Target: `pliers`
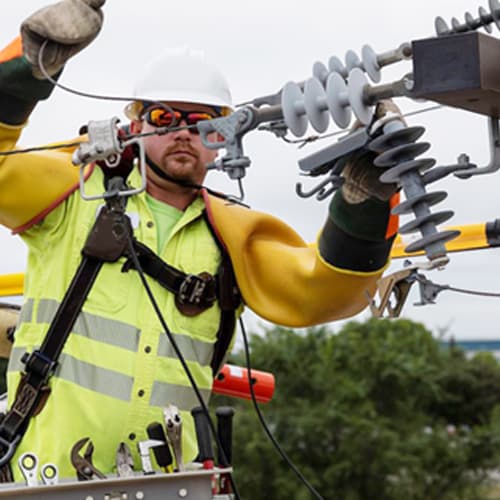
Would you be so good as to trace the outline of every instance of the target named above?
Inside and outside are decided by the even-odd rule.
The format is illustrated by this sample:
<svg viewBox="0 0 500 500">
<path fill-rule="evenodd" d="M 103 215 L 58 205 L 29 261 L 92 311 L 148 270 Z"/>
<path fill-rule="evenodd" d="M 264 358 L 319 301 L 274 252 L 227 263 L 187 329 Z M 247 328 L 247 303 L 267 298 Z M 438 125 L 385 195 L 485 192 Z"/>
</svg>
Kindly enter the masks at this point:
<svg viewBox="0 0 500 500">
<path fill-rule="evenodd" d="M 95 467 L 92 462 L 92 458 L 94 447 L 92 442 L 89 437 L 85 437 L 76 442 L 73 446 L 71 452 L 71 462 L 77 473 L 77 476 L 80 481 L 96 479 L 106 479 L 106 476 Z M 80 452 L 88 441 L 88 445 L 82 457 Z"/>
<path fill-rule="evenodd" d="M 177 407 L 171 404 L 163 409 L 166 431 L 167 437 L 169 442 L 172 447 L 177 465 L 177 469 L 180 471 L 185 471 L 182 454 L 182 421 L 181 416 Z"/>
<path fill-rule="evenodd" d="M 118 448 L 116 455 L 116 464 L 118 477 L 130 477 L 134 476 L 133 468 L 134 464 L 130 449 L 125 442 L 121 442 Z"/>
</svg>

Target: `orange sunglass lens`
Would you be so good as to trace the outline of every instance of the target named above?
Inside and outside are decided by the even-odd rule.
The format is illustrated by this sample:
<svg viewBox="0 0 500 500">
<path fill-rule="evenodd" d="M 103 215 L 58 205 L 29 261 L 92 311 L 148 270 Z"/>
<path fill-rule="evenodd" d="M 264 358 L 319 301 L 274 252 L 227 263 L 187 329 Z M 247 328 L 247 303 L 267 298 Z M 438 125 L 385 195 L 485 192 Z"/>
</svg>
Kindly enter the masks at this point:
<svg viewBox="0 0 500 500">
<path fill-rule="evenodd" d="M 206 113 L 191 113 L 187 116 L 187 120 L 188 124 L 195 124 L 200 121 L 205 120 L 209 120 L 213 118 L 210 114 Z"/>
<path fill-rule="evenodd" d="M 148 121 L 152 124 L 156 126 L 169 126 L 175 121 L 173 120 L 177 121 L 180 117 L 180 113 L 175 113 L 174 111 L 174 116 L 169 112 L 164 109 L 158 108 L 160 109 L 154 109 L 149 111 L 148 115 Z"/>
<path fill-rule="evenodd" d="M 208 113 L 198 112 L 188 112 L 173 110 L 173 113 L 162 108 L 157 108 L 147 111 L 147 121 L 152 125 L 158 127 L 167 127 L 176 124 L 178 125 L 182 120 L 186 121 L 187 125 L 194 125 L 200 121 L 213 119 L 214 117 Z"/>
</svg>

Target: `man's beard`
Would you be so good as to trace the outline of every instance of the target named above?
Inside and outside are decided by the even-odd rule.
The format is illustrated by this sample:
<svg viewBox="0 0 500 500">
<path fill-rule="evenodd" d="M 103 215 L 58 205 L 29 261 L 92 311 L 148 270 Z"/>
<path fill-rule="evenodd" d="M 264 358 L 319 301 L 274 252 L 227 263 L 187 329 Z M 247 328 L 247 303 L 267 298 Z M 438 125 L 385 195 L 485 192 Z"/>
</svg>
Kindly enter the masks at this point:
<svg viewBox="0 0 500 500">
<path fill-rule="evenodd" d="M 195 177 L 192 166 L 187 172 L 183 173 L 172 171 L 174 169 L 168 168 L 167 162 L 172 160 L 165 157 L 161 166 L 157 164 L 146 155 L 146 162 L 151 170 L 160 178 L 166 181 L 171 182 L 180 186 L 184 186 L 187 188 L 199 188 L 198 180 Z"/>
<path fill-rule="evenodd" d="M 168 148 L 166 150 L 163 156 L 162 166 L 166 174 L 178 180 L 193 182 L 196 180 L 196 171 L 199 170 L 199 153 L 188 143 L 184 143 L 180 144 L 175 144 Z"/>
</svg>

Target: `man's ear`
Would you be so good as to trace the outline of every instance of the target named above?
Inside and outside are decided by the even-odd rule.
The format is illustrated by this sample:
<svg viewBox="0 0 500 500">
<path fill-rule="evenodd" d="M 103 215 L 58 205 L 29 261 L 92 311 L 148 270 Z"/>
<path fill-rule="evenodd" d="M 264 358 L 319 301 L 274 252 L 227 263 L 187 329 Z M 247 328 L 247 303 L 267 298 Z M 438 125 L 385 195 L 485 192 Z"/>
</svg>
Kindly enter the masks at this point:
<svg viewBox="0 0 500 500">
<path fill-rule="evenodd" d="M 140 120 L 132 120 L 130 123 L 130 132 L 133 134 L 141 133 L 142 132 L 143 122 Z"/>
</svg>

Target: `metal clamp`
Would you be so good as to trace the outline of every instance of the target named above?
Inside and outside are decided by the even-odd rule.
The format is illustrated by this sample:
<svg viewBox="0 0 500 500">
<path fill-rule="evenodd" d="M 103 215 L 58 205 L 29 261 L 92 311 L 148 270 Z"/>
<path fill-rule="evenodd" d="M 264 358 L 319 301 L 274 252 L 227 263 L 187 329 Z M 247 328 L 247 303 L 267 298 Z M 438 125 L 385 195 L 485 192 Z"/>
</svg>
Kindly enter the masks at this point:
<svg viewBox="0 0 500 500">
<path fill-rule="evenodd" d="M 500 169 L 500 141 L 499 120 L 495 117 L 488 117 L 488 133 L 490 153 L 490 161 L 488 165 L 482 167 L 478 167 L 474 164 L 468 164 L 468 162 L 462 162 L 465 166 L 458 170 L 454 175 L 461 179 L 466 179 L 478 175 L 483 175 L 496 172 Z"/>
<path fill-rule="evenodd" d="M 227 151 L 224 156 L 207 165 L 207 170 L 214 169 L 227 173 L 230 179 L 238 181 L 240 192 L 240 200 L 244 197 L 241 181 L 251 163 L 250 159 L 244 155 L 242 140 L 244 135 L 251 130 L 257 128 L 259 124 L 278 120 L 283 117 L 281 107 L 279 106 L 273 106 L 266 109 L 258 109 L 250 107 L 240 108 L 230 115 L 210 120 L 200 121 L 197 125 L 203 145 L 207 148 L 214 150 L 223 148 Z M 222 141 L 212 142 L 208 136 L 215 131 L 224 138 Z"/>
<path fill-rule="evenodd" d="M 74 152 L 72 158 L 72 162 L 75 166 L 87 164 L 97 160 L 104 160 L 109 167 L 116 167 L 119 163 L 120 155 L 124 150 L 124 146 L 120 143 L 117 133 L 117 125 L 120 121 L 117 116 L 107 120 L 91 121 L 87 124 L 88 141 L 81 144 Z"/>
<path fill-rule="evenodd" d="M 415 280 L 416 268 L 408 268 L 391 274 L 380 279 L 377 284 L 377 287 L 380 298 L 380 302 L 377 306 L 375 301 L 370 299 L 370 295 L 366 291 L 370 304 L 370 309 L 373 316 L 378 318 L 383 317 L 386 311 L 389 318 L 393 318 L 398 317 L 405 303 L 411 287 Z M 391 303 L 391 296 L 394 300 L 394 303 Z"/>
<path fill-rule="evenodd" d="M 119 118 L 113 116 L 111 119 L 98 121 L 90 121 L 87 127 L 89 140 L 80 144 L 79 148 L 73 153 L 72 161 L 75 166 L 80 166 L 80 194 L 83 199 L 88 200 L 104 199 L 113 196 L 129 197 L 145 191 L 147 182 L 146 177 L 146 157 L 142 138 L 138 137 L 124 141 L 120 140 L 118 129 Z M 121 155 L 125 149 L 137 143 L 139 151 L 139 167 L 141 175 L 141 186 L 138 188 L 132 188 L 109 193 L 105 193 L 97 195 L 90 195 L 85 192 L 85 166 L 91 163 L 102 159 L 108 167 L 112 168 L 117 167 L 120 163 Z"/>
<path fill-rule="evenodd" d="M 430 270 L 444 266 L 448 261 L 447 257 L 443 257 L 430 262 L 413 265 L 408 261 L 405 262 L 405 268 L 383 277 L 377 282 L 377 288 L 380 299 L 378 306 L 370 297 L 368 290 L 366 293 L 371 311 L 373 316 L 378 318 L 383 317 L 386 311 L 389 318 L 394 318 L 399 316 L 406 301 L 412 285 L 417 282 L 421 285 L 420 290 L 421 301 L 418 305 L 423 305 L 432 303 L 437 293 L 447 287 L 439 287 L 439 290 L 431 286 L 433 283 L 426 279 L 424 275 L 418 272 L 419 269 L 425 269 Z M 391 304 L 391 297 L 395 301 Z"/>
</svg>

